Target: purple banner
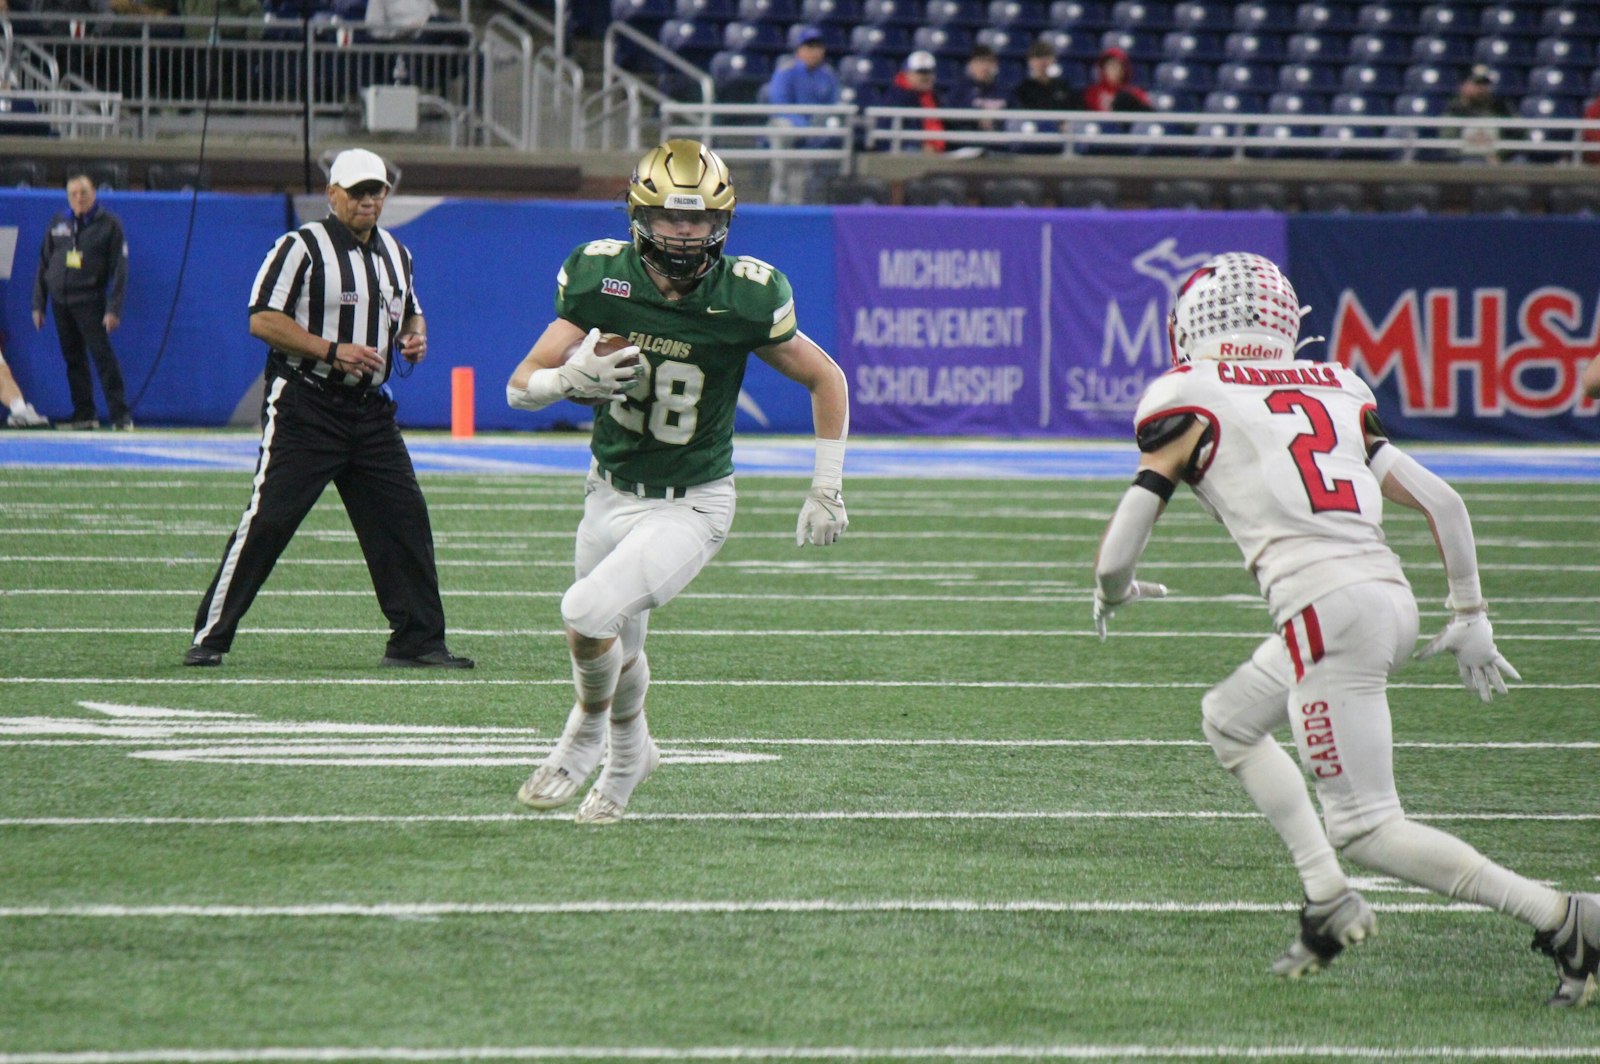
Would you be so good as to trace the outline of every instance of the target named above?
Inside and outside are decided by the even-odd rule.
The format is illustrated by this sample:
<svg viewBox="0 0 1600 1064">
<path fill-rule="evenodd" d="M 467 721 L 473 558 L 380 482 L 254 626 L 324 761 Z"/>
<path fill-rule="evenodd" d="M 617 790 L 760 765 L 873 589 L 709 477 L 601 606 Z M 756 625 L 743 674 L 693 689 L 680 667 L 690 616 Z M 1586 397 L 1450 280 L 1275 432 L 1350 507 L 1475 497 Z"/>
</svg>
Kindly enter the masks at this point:
<svg viewBox="0 0 1600 1064">
<path fill-rule="evenodd" d="M 1074 211 L 845 208 L 834 211 L 838 317 L 834 352 L 851 383 L 852 427 L 866 433 L 1125 437 L 1144 385 L 1167 368 L 1165 318 L 1176 289 L 1211 254 L 1231 250 L 1254 251 L 1283 261 L 1287 243 L 1284 218 L 1267 215 L 1205 215 L 1180 212 L 1118 213 Z"/>
<path fill-rule="evenodd" d="M 837 324 L 834 353 L 850 381 L 853 428 L 866 432 L 909 434 L 996 435 L 1037 434 L 1044 430 L 1041 390 L 1042 311 L 1044 300 L 1041 214 L 1037 212 L 862 207 L 834 211 Z"/>
</svg>

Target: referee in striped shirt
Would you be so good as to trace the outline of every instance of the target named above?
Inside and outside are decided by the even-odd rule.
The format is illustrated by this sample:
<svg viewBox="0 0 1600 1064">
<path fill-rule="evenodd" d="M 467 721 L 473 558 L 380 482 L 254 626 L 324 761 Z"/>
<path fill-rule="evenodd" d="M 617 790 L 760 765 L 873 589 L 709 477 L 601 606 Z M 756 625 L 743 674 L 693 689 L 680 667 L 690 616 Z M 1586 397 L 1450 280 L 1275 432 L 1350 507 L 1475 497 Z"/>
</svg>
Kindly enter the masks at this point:
<svg viewBox="0 0 1600 1064">
<path fill-rule="evenodd" d="M 262 437 L 251 496 L 197 612 L 192 643 L 183 660 L 187 666 L 220 666 L 241 620 L 301 522 L 330 482 L 335 485 L 356 533 L 391 633 L 382 666 L 472 668 L 474 661 L 448 652 L 428 510 L 395 418 L 396 405 L 386 385 L 394 353 L 414 364 L 426 356 L 426 325 L 413 288 L 413 263 L 409 250 L 377 225 L 391 184 L 385 162 L 371 151 L 352 149 L 339 153 L 329 171 L 329 217 L 286 234 L 277 241 L 257 275 L 250 303 L 250 334 L 269 343 Z"/>
</svg>

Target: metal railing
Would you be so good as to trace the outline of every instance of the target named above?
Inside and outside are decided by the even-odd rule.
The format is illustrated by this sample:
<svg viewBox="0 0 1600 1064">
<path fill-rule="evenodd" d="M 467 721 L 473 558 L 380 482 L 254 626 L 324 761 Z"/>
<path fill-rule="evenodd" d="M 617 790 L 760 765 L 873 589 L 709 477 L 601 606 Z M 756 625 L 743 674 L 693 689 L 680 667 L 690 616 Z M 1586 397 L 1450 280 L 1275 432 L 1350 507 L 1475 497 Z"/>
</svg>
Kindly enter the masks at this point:
<svg viewBox="0 0 1600 1064">
<path fill-rule="evenodd" d="M 111 93 L 59 90 L 0 90 L 0 135 L 50 135 L 70 139 L 79 139 L 93 136 L 104 138 L 114 135 L 121 118 L 121 96 Z"/>
<path fill-rule="evenodd" d="M 854 153 L 856 107 L 849 105 L 750 104 L 702 104 L 668 101 L 661 104 L 662 138 L 687 137 L 702 141 L 729 161 L 768 161 L 802 163 L 836 163 L 844 173 L 850 172 Z M 789 116 L 804 116 L 810 124 L 799 126 L 787 120 Z"/>
<path fill-rule="evenodd" d="M 1109 152 L 1232 157 L 1307 157 L 1425 161 L 1510 161 L 1580 163 L 1586 153 L 1600 152 L 1600 143 L 1583 140 L 1585 133 L 1600 138 L 1600 120 L 1261 114 L 1222 114 L 1205 112 L 1110 114 L 1104 112 L 992 111 L 906 107 L 868 107 L 860 113 L 868 150 L 920 151 L 926 142 L 943 142 L 947 149 L 974 148 L 1057 154 L 1069 156 Z M 991 121 L 998 127 L 931 130 L 922 126 L 929 117 L 945 123 Z"/>
</svg>

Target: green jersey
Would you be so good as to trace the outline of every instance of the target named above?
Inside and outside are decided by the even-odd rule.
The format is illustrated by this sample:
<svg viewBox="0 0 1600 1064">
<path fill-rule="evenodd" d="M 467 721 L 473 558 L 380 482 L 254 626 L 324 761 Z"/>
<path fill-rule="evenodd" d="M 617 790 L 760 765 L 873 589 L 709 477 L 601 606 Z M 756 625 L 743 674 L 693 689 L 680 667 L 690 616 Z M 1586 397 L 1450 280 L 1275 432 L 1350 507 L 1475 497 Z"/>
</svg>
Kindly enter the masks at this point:
<svg viewBox="0 0 1600 1064">
<path fill-rule="evenodd" d="M 569 255 L 558 276 L 556 314 L 587 332 L 591 327 L 622 336 L 638 347 L 651 375 L 645 399 L 619 399 L 597 410 L 591 448 L 600 466 L 622 478 L 657 487 L 694 485 L 731 475 L 735 411 L 748 356 L 754 349 L 786 341 L 797 333 L 791 286 L 782 273 L 769 264 L 746 256 L 721 257 L 686 296 L 670 301 L 658 291 L 635 247 L 629 241 L 605 239 L 582 244 Z"/>
</svg>

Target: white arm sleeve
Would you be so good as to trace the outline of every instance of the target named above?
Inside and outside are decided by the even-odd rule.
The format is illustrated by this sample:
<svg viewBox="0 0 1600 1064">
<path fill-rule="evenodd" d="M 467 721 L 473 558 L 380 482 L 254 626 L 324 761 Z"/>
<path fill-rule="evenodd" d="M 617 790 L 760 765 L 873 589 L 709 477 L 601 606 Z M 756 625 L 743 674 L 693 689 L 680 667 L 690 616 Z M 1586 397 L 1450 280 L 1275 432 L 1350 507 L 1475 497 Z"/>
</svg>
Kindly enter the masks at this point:
<svg viewBox="0 0 1600 1064">
<path fill-rule="evenodd" d="M 1137 564 L 1145 549 L 1164 502 L 1156 493 L 1135 483 L 1127 489 L 1108 525 L 1096 561 L 1096 580 L 1103 597 L 1113 603 L 1127 599 L 1127 589 L 1132 582 Z"/>
<path fill-rule="evenodd" d="M 1386 478 L 1391 478 L 1414 498 L 1428 519 L 1441 552 L 1449 588 L 1448 606 L 1458 612 L 1469 612 L 1482 609 L 1484 605 L 1476 558 L 1474 537 L 1469 514 L 1461 497 L 1449 484 L 1390 443 L 1380 449 L 1371 462 L 1371 470 L 1381 483 Z"/>
</svg>

